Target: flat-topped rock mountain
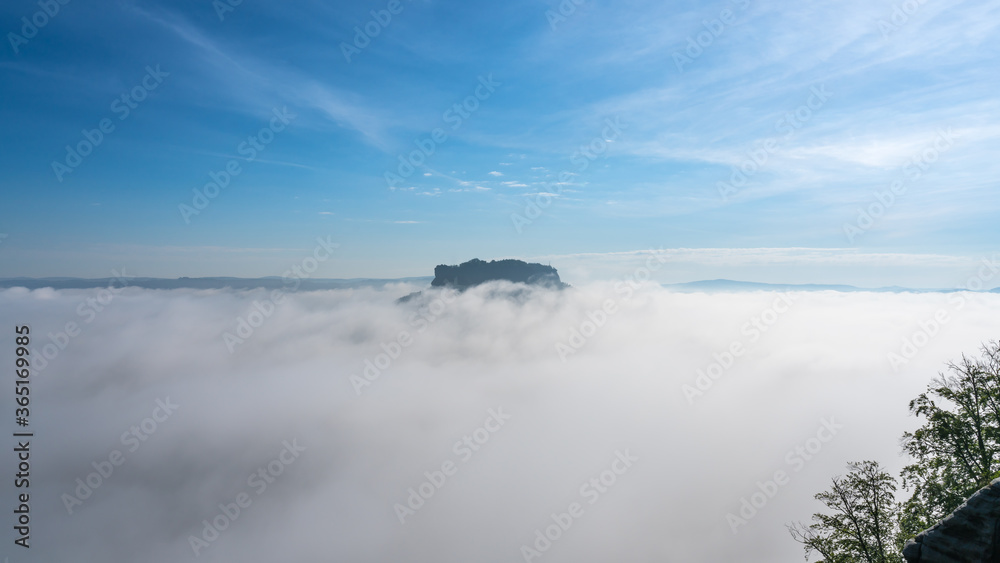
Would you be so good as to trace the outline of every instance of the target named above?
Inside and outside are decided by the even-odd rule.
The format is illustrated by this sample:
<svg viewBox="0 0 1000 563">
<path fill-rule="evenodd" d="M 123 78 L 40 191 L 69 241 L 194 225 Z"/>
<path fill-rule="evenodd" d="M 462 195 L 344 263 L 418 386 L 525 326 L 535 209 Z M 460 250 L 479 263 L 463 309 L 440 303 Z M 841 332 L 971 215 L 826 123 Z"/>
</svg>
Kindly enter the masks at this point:
<svg viewBox="0 0 1000 563">
<path fill-rule="evenodd" d="M 557 270 L 552 266 L 512 259 L 485 261 L 476 258 L 456 266 L 450 265 L 439 265 L 434 268 L 435 276 L 430 284 L 432 288 L 453 288 L 461 291 L 482 284 L 493 281 L 505 281 L 554 289 L 562 289 L 570 287 L 560 280 Z M 525 296 L 525 287 L 509 291 L 505 290 L 495 294 L 511 298 L 521 298 Z M 424 291 L 416 291 L 398 299 L 396 303 L 406 303 L 424 296 Z"/>
<path fill-rule="evenodd" d="M 501 280 L 532 285 L 538 285 L 560 289 L 567 286 L 560 279 L 556 269 L 550 266 L 537 263 L 529 263 L 516 259 L 495 260 L 488 262 L 476 258 L 456 266 L 442 265 L 435 266 L 435 276 L 431 284 L 432 287 L 451 287 L 463 289 L 491 281 Z"/>
</svg>

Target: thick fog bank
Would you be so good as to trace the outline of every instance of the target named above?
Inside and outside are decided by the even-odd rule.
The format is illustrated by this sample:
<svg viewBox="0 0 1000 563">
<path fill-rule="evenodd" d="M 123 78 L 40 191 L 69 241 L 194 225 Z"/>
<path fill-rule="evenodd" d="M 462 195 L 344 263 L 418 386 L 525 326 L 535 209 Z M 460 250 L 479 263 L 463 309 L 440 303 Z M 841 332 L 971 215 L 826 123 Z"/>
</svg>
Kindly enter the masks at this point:
<svg viewBox="0 0 1000 563">
<path fill-rule="evenodd" d="M 949 360 L 976 353 L 981 342 L 1000 337 L 1000 294 L 820 293 L 673 293 L 659 287 L 595 284 L 558 291 L 491 284 L 464 291 L 432 290 L 402 305 L 396 299 L 420 288 L 409 284 L 279 295 L 261 290 L 1 290 L 0 360 L 13 366 L 15 325 L 31 327 L 31 550 L 3 548 L 12 561 L 205 561 L 290 562 L 481 561 L 799 561 L 802 550 L 788 537 L 784 523 L 807 519 L 819 507 L 812 498 L 851 460 L 877 459 L 894 471 L 903 465 L 897 439 L 916 424 L 906 405 Z M 14 487 L 0 488 L 3 507 L 15 506 Z M 12 400 L 0 406 L 1 420 L 14 421 Z M 12 437 L 3 466 L 13 469 Z M 8 508 L 6 546 L 14 546 Z M 13 390 L 13 373 L 1 385 Z"/>
</svg>

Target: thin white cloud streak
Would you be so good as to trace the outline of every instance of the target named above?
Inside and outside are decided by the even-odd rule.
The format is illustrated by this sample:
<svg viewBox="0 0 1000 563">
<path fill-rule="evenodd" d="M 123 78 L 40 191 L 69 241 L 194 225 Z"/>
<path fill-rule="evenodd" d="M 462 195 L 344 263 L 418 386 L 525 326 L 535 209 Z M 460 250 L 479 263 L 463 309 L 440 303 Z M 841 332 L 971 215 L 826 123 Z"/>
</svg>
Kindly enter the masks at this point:
<svg viewBox="0 0 1000 563">
<path fill-rule="evenodd" d="M 874 252 L 848 248 L 662 248 L 603 253 L 589 253 L 535 256 L 530 260 L 558 264 L 561 278 L 571 284 L 615 279 L 624 271 L 631 271 L 644 265 L 657 253 L 665 263 L 650 274 L 651 281 L 662 283 L 679 283 L 723 278 L 732 280 L 784 284 L 794 283 L 843 284 L 866 288 L 897 286 L 919 289 L 924 288 L 950 289 L 964 287 L 967 280 L 985 267 L 983 261 L 996 261 L 997 253 L 965 256 L 958 255 Z M 986 280 L 985 289 L 1000 286 L 996 277 Z"/>
<path fill-rule="evenodd" d="M 369 143 L 384 150 L 389 146 L 385 134 L 390 121 L 383 113 L 366 104 L 355 94 L 339 90 L 296 72 L 280 68 L 246 54 L 232 56 L 229 51 L 234 50 L 211 39 L 179 15 L 167 13 L 163 16 L 133 7 L 136 13 L 162 26 L 203 53 L 206 81 L 210 80 L 226 91 L 226 100 L 241 99 L 248 111 L 255 114 L 274 106 L 276 98 L 292 106 L 292 112 L 306 109 L 316 111 L 338 125 L 357 131 Z M 306 120 L 305 126 L 315 126 L 317 122 Z"/>
<path fill-rule="evenodd" d="M 790 248 L 668 248 L 655 250 L 640 250 L 604 253 L 585 253 L 543 256 L 549 259 L 564 258 L 643 257 L 654 253 L 663 254 L 668 260 L 682 260 L 716 264 L 725 263 L 730 264 L 753 263 L 759 264 L 819 262 L 824 263 L 869 264 L 883 263 L 887 261 L 912 264 L 945 265 L 951 266 L 971 261 L 967 258 L 947 255 L 932 254 L 879 253 L 865 252 L 850 248 Z"/>
<path fill-rule="evenodd" d="M 701 20 L 716 17 L 721 6 L 684 12 L 643 4 L 644 18 L 639 26 L 630 15 L 592 12 L 575 14 L 572 23 L 556 33 L 541 34 L 539 51 L 564 64 L 558 47 L 596 43 L 601 51 L 584 63 L 612 73 L 639 63 L 663 70 L 644 82 L 558 114 L 565 138 L 576 138 L 596 116 L 619 115 L 631 125 L 615 155 L 720 166 L 718 178 L 700 178 L 687 184 L 703 185 L 698 201 L 717 201 L 715 182 L 729 178 L 729 168 L 747 160 L 747 151 L 766 138 L 775 136 L 774 121 L 803 102 L 811 85 L 826 84 L 835 95 L 790 141 L 786 142 L 737 198 L 745 202 L 790 193 L 824 204 L 837 197 L 866 198 L 890 168 L 893 172 L 939 128 L 952 127 L 965 131 L 965 142 L 951 151 L 931 182 L 960 192 L 996 177 L 997 165 L 990 149 L 996 140 L 994 91 L 981 71 L 997 23 L 995 3 L 970 1 L 946 5 L 924 5 L 887 39 L 880 33 L 878 21 L 890 21 L 894 6 L 857 2 L 789 7 L 786 3 L 755 1 L 743 12 L 728 4 L 738 18 L 680 74 L 675 69 L 670 54 L 684 51 L 686 38 L 703 30 Z M 927 85 L 915 77 L 931 68 L 950 80 Z M 683 185 L 668 185 L 656 191 L 695 192 Z M 668 214 L 673 205 L 648 205 L 644 206 Z M 937 198 L 921 207 L 931 208 L 941 202 Z"/>
<path fill-rule="evenodd" d="M 938 254 L 920 254 L 868 252 L 850 248 L 663 248 L 600 253 L 583 253 L 533 256 L 531 261 L 559 263 L 560 276 L 571 284 L 614 279 L 619 273 L 641 267 L 652 255 L 659 255 L 664 262 L 662 267 L 651 273 L 651 280 L 663 283 L 688 282 L 719 278 L 774 283 L 834 283 L 868 287 L 895 285 L 918 288 L 934 287 L 949 288 L 957 287 L 980 266 L 981 258 Z"/>
<path fill-rule="evenodd" d="M 576 522 L 542 559 L 553 562 L 671 558 L 684 561 L 783 561 L 802 557 L 783 524 L 808 517 L 818 508 L 812 498 L 850 460 L 873 457 L 895 470 L 905 461 L 898 457 L 897 437 L 915 424 L 905 407 L 947 360 L 969 353 L 1000 330 L 1000 296 L 967 294 L 965 307 L 956 310 L 943 295 L 804 293 L 695 405 L 688 405 L 679 389 L 736 340 L 748 341 L 740 327 L 775 302 L 776 293 L 676 294 L 646 285 L 629 299 L 609 285 L 591 285 L 559 293 L 531 290 L 512 300 L 490 295 L 494 288 L 477 288 L 455 298 L 422 333 L 412 319 L 420 304 L 396 305 L 393 299 L 416 288 L 399 285 L 380 291 L 362 289 L 292 294 L 232 357 L 219 336 L 267 296 L 264 292 L 126 290 L 87 324 L 74 311 L 93 291 L 0 291 L 0 306 L 9 318 L 31 323 L 36 348 L 72 320 L 84 329 L 33 381 L 32 524 L 44 533 L 37 545 L 39 560 L 167 561 L 194 560 L 187 539 L 246 487 L 249 474 L 278 455 L 282 440 L 297 439 L 307 450 L 197 559 L 207 561 L 364 561 L 519 560 L 519 549 L 555 513 L 580 500 L 579 486 L 608 466 L 617 450 L 627 448 L 640 460 Z M 763 480 L 787 466 L 785 453 L 815 434 L 822 416 L 832 416 L 846 428 L 734 537 L 724 519 Z M 180 408 L 70 517 L 59 499 L 119 444 L 119 434 L 149 415 L 157 399 L 169 396 Z M 482 424 L 489 408 L 501 406 L 512 418 L 402 527 L 392 508 L 446 460 L 457 460 L 451 445 Z M 947 308 L 952 319 L 900 373 L 893 373 L 885 356 L 939 308 Z M 348 379 L 404 329 L 414 341 L 358 398 Z M 554 348 L 609 298 L 620 307 L 564 364 Z M 10 335 L 0 340 L 0 360 L 11 360 Z M 14 416 L 6 402 L 0 416 Z"/>
</svg>

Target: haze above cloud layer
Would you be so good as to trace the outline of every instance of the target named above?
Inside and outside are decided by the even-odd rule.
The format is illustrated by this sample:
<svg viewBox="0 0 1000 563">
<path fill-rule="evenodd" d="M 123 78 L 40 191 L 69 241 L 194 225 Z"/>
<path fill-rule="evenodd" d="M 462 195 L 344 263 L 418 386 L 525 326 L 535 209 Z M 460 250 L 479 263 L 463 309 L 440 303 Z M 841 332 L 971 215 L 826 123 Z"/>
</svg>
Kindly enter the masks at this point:
<svg viewBox="0 0 1000 563">
<path fill-rule="evenodd" d="M 1000 328 L 1000 294 L 748 293 L 678 294 L 659 288 L 587 284 L 560 293 L 490 284 L 462 293 L 428 292 L 415 302 L 396 304 L 393 300 L 418 288 L 406 285 L 290 294 L 271 311 L 264 291 L 124 290 L 98 312 L 86 304 L 94 290 L 0 290 L 0 306 L 11 319 L 29 319 L 37 350 L 32 402 L 38 449 L 32 453 L 34 554 L 46 561 L 86 560 L 115 562 L 238 561 L 512 561 L 575 501 L 583 512 L 537 561 L 794 561 L 802 556 L 783 524 L 808 518 L 818 507 L 812 499 L 850 460 L 877 459 L 894 471 L 903 464 L 896 440 L 915 425 L 905 406 L 947 362 L 972 353 Z M 735 535 L 726 518 L 780 470 L 790 479 Z M 251 503 L 196 558 L 189 543 L 242 492 Z M 125 461 L 68 515 L 64 494 L 70 495 L 117 448 Z M 401 524 L 396 508 L 449 460 L 454 474 Z M 160 399 L 178 405 L 141 443 L 121 436 L 153 415 Z M 714 374 L 735 342 L 746 351 L 689 402 L 681 386 L 698 387 L 698 370 Z M 81 328 L 40 370 L 37 358 L 69 321 Z M 580 487 L 616 468 L 617 453 L 635 458 L 604 492 Z M 793 452 L 819 434 L 832 423 L 835 433 L 808 461 Z M 229 352 L 223 334 L 238 334 L 238 317 L 258 326 Z M 919 344 L 908 362 L 893 366 L 887 354 L 901 352 L 904 338 Z M 281 471 L 263 490 L 250 476 L 270 464 Z M 484 442 L 474 451 L 455 447 L 465 435 Z M 10 361 L 10 335 L 0 338 L 0 357 Z M 383 369 L 362 385 L 368 359 Z M 928 323 L 940 309 L 949 319 L 935 330 Z M 286 443 L 304 451 L 282 454 Z M 5 402 L 0 416 L 13 415 Z"/>
</svg>

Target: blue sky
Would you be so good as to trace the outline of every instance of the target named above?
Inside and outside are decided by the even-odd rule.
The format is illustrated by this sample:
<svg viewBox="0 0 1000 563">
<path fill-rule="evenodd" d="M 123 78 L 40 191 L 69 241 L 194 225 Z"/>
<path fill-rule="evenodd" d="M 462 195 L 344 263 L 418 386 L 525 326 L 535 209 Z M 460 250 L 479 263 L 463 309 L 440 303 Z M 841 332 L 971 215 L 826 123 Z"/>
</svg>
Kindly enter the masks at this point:
<svg viewBox="0 0 1000 563">
<path fill-rule="evenodd" d="M 225 12 L 214 2 L 68 2 L 53 16 L 39 16 L 40 3 L 14 0 L 0 7 L 3 136 L 0 223 L 0 275 L 105 277 L 122 266 L 141 276 L 276 276 L 311 253 L 317 236 L 339 241 L 339 254 L 314 274 L 318 277 L 393 277 L 431 274 L 434 264 L 514 256 L 576 265 L 586 255 L 605 265 L 641 249 L 688 249 L 686 266 L 666 269 L 662 282 L 725 277 L 768 281 L 956 286 L 980 258 L 997 252 L 1000 112 L 996 90 L 1000 6 L 995 2 L 770 2 L 755 0 L 708 2 L 475 2 L 401 1 L 283 3 L 246 0 Z M 197 215 L 181 211 L 227 166 L 240 170 Z M 66 147 L 86 147 L 101 122 L 110 130 L 75 167 Z M 615 277 L 617 269 L 580 266 L 578 277 Z M 389 182 L 386 172 L 399 173 L 400 157 L 417 163 L 412 173 Z M 749 271 L 724 256 L 755 256 Z M 870 221 L 859 217 L 859 208 L 879 215 Z M 241 145 L 257 135 L 258 151 Z"/>
</svg>

